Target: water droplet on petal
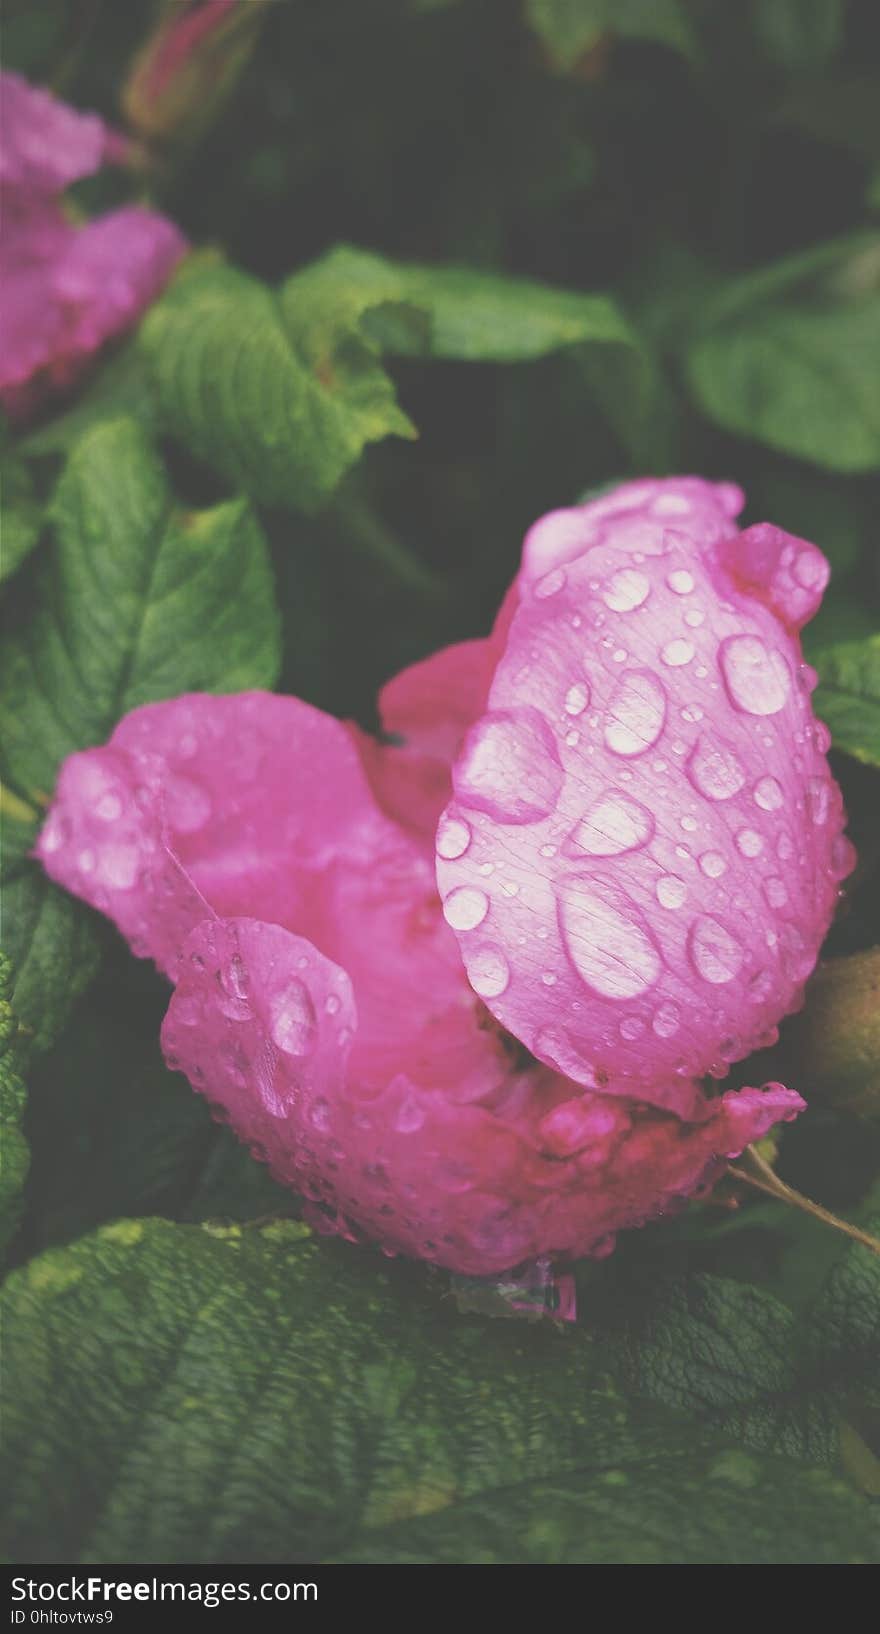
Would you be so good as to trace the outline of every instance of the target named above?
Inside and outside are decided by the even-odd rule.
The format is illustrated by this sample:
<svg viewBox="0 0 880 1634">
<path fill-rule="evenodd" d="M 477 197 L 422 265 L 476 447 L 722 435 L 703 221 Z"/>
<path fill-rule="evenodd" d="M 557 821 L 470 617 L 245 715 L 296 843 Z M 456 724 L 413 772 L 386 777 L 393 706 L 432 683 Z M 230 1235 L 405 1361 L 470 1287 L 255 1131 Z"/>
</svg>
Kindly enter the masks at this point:
<svg viewBox="0 0 880 1634">
<path fill-rule="evenodd" d="M 742 947 L 731 934 L 720 922 L 709 916 L 701 916 L 696 919 L 690 927 L 688 942 L 691 959 L 698 974 L 709 983 L 720 985 L 728 982 L 734 978 L 740 969 L 744 955 Z"/>
<path fill-rule="evenodd" d="M 648 842 L 654 831 L 654 818 L 648 810 L 628 795 L 611 790 L 600 796 L 588 809 L 572 833 L 570 845 L 592 856 L 615 856 L 639 848 Z"/>
<path fill-rule="evenodd" d="M 41 849 L 49 854 L 56 852 L 70 837 L 69 824 L 59 811 L 53 811 L 47 820 L 41 833 L 40 842 Z"/>
<path fill-rule="evenodd" d="M 123 807 L 122 800 L 117 794 L 110 792 L 103 795 L 97 802 L 95 806 L 95 813 L 102 820 L 109 823 L 116 821 L 122 815 Z"/>
<path fill-rule="evenodd" d="M 96 864 L 95 852 L 87 848 L 79 853 L 78 864 L 81 872 L 88 875 L 94 872 Z"/>
<path fill-rule="evenodd" d="M 648 671 L 633 671 L 625 675 L 609 703 L 604 734 L 605 743 L 614 753 L 628 757 L 636 756 L 653 746 L 662 733 L 666 712 L 666 696 L 663 688 L 657 679 Z"/>
<path fill-rule="evenodd" d="M 693 659 L 695 650 L 691 642 L 683 638 L 676 638 L 665 645 L 662 649 L 660 655 L 662 661 L 669 667 L 681 667 L 687 664 Z"/>
<path fill-rule="evenodd" d="M 774 908 L 781 908 L 787 902 L 788 894 L 785 884 L 780 878 L 773 876 L 765 880 L 763 887 L 764 893 L 770 906 Z"/>
<path fill-rule="evenodd" d="M 815 826 L 822 826 L 827 822 L 830 805 L 830 786 L 827 778 L 816 776 L 809 779 L 806 794 L 807 810 L 812 821 Z"/>
<path fill-rule="evenodd" d="M 650 592 L 650 581 L 644 573 L 635 568 L 621 568 L 611 576 L 602 593 L 602 598 L 611 611 L 624 612 L 632 610 L 644 603 Z"/>
<path fill-rule="evenodd" d="M 657 1035 L 664 1038 L 673 1036 L 680 1026 L 680 1013 L 677 1005 L 669 1001 L 659 1007 L 652 1020 L 652 1028 Z"/>
<path fill-rule="evenodd" d="M 583 713 L 590 700 L 590 688 L 585 682 L 577 682 L 570 686 L 565 696 L 564 707 L 566 713 L 572 716 L 578 716 Z"/>
<path fill-rule="evenodd" d="M 552 570 L 537 581 L 534 587 L 534 596 L 541 600 L 550 598 L 562 590 L 566 583 L 566 573 L 561 567 Z"/>
<path fill-rule="evenodd" d="M 571 875 L 562 880 L 559 902 L 560 925 L 564 942 L 575 968 L 583 981 L 598 994 L 615 999 L 633 998 L 655 983 L 661 971 L 660 955 L 641 923 L 639 912 L 625 894 L 610 884 L 599 885 L 587 878 Z"/>
<path fill-rule="evenodd" d="M 269 1020 L 271 1036 L 276 1046 L 285 1054 L 298 1057 L 306 1056 L 314 1050 L 318 1040 L 317 1018 L 312 998 L 304 983 L 297 978 L 293 978 L 271 997 L 269 1003 Z"/>
<path fill-rule="evenodd" d="M 456 793 L 461 801 L 487 813 L 498 821 L 518 824 L 538 821 L 554 809 L 565 776 L 550 726 L 535 708 L 525 708 L 515 712 L 488 712 L 469 733 L 455 771 Z"/>
<path fill-rule="evenodd" d="M 687 897 L 687 887 L 684 881 L 676 876 L 666 875 L 657 880 L 655 889 L 657 898 L 661 905 L 669 909 L 674 909 L 680 907 Z"/>
<path fill-rule="evenodd" d="M 670 589 L 677 594 L 682 595 L 690 593 L 694 587 L 694 580 L 692 574 L 686 570 L 680 569 L 670 573 L 666 582 Z"/>
<path fill-rule="evenodd" d="M 752 635 L 735 635 L 721 642 L 719 660 L 725 685 L 732 702 L 744 712 L 759 716 L 773 715 L 782 709 L 790 692 L 791 678 L 788 666 L 782 654 L 776 650 L 769 650 L 759 637 Z"/>
<path fill-rule="evenodd" d="M 745 773 L 734 752 L 702 735 L 697 741 L 687 763 L 687 771 L 692 782 L 701 794 L 713 800 L 726 800 L 738 793 L 745 783 Z"/>
<path fill-rule="evenodd" d="M 756 783 L 753 793 L 754 801 L 764 810 L 769 811 L 779 809 L 783 803 L 783 792 L 781 786 L 775 777 L 765 776 Z"/>
<path fill-rule="evenodd" d="M 444 814 L 440 819 L 436 840 L 437 855 L 446 860 L 455 860 L 466 852 L 471 841 L 471 830 L 464 821 Z"/>
<path fill-rule="evenodd" d="M 167 817 L 172 828 L 179 833 L 194 833 L 206 824 L 212 812 L 211 799 L 205 790 L 192 779 L 175 774 L 171 774 L 166 777 L 163 787 Z"/>
<path fill-rule="evenodd" d="M 510 978 L 509 966 L 503 954 L 498 949 L 487 946 L 468 954 L 467 965 L 467 973 L 471 985 L 478 995 L 486 999 L 500 996 L 507 988 Z"/>
<path fill-rule="evenodd" d="M 687 626 L 691 628 L 698 628 L 705 622 L 705 615 L 702 610 L 695 608 L 688 608 L 684 614 L 684 621 Z"/>
<path fill-rule="evenodd" d="M 467 931 L 475 928 L 485 919 L 489 906 L 488 897 L 481 890 L 467 886 L 460 886 L 448 894 L 443 905 L 443 913 L 448 924 L 455 930 Z"/>
<path fill-rule="evenodd" d="M 746 857 L 753 858 L 759 855 L 764 849 L 764 842 L 762 837 L 754 830 L 746 828 L 737 832 L 736 843 L 739 850 Z"/>
<path fill-rule="evenodd" d="M 719 878 L 726 872 L 727 864 L 723 856 L 719 852 L 709 851 L 700 856 L 699 865 L 703 873 L 710 878 Z"/>
<path fill-rule="evenodd" d="M 124 891 L 132 889 L 137 881 L 142 859 L 139 849 L 135 844 L 119 844 L 102 845 L 99 857 L 96 878 L 110 888 Z"/>
</svg>

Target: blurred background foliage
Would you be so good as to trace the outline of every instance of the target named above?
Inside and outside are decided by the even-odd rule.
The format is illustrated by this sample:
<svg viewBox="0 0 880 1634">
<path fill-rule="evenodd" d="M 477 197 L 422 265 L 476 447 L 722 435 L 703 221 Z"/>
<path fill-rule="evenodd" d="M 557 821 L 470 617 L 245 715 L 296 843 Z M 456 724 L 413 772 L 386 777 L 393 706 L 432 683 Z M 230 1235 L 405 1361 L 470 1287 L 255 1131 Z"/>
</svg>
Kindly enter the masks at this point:
<svg viewBox="0 0 880 1634">
<path fill-rule="evenodd" d="M 44 510 L 64 457 L 85 428 L 125 411 L 154 436 L 180 506 L 212 508 L 245 491 L 271 556 L 281 617 L 279 687 L 373 725 L 375 690 L 390 674 L 441 644 L 485 631 L 515 570 L 523 533 L 536 516 L 611 481 L 653 470 L 737 480 L 747 492 L 746 522 L 768 519 L 818 542 L 835 570 L 825 605 L 807 636 L 860 858 L 826 951 L 861 956 L 880 939 L 880 550 L 880 38 L 875 0 L 243 0 L 222 69 L 161 106 L 145 90 L 144 41 L 175 9 L 138 0 L 5 0 L 5 65 L 134 130 L 141 144 L 135 190 L 176 219 L 200 252 L 133 339 L 104 360 L 85 389 L 5 445 L 5 571 L 21 567 L 3 599 L 7 633 L 34 619 L 52 540 Z M 54 1048 L 33 1063 L 27 1124 L 33 1162 L 16 1261 L 120 1215 L 161 1214 L 172 1220 L 250 1219 L 295 1209 L 161 1061 L 156 1040 L 166 992 L 158 977 L 120 957 L 110 932 L 46 923 L 28 898 L 27 938 L 37 917 L 51 947 L 37 970 L 35 1003 L 59 945 L 66 950 Z M 584 1270 L 582 1306 L 619 1341 L 632 1311 L 661 1274 L 754 1281 L 806 1309 L 840 1244 L 812 1223 L 760 1202 L 735 1213 L 717 1204 L 629 1237 L 608 1265 Z M 845 1028 L 868 1065 L 817 1052 L 806 1018 L 789 1035 L 815 1069 L 810 1114 L 786 1134 L 779 1168 L 795 1184 L 853 1218 L 876 1212 L 880 1147 L 876 964 L 859 969 Z M 315 458 L 304 441 L 292 453 L 274 432 L 272 392 L 261 396 L 269 357 L 297 414 L 304 370 L 323 431 Z M 857 1390 L 849 1379 L 848 1460 L 864 1491 L 880 1488 L 880 1404 Z M 637 1387 L 672 1406 L 695 1406 L 696 1395 L 662 1385 L 664 1329 L 699 1345 L 680 1315 L 656 1320 L 647 1361 L 630 1351 Z M 117 202 L 132 180 L 109 171 L 74 190 L 83 210 Z M 17 869 L 34 827 L 13 774 L 10 830 Z M 324 365 L 341 393 L 337 455 L 322 465 L 331 434 Z M 705 1318 L 717 1340 L 745 1321 L 735 1299 Z M 740 1081 L 760 1082 L 786 1067 L 783 1053 L 745 1064 Z M 100 963 L 98 980 L 65 1027 L 65 1008 Z M 782 1448 L 801 1457 L 810 1437 L 788 1427 Z M 420 1287 L 424 1270 L 401 1267 L 393 1275 Z M 322 260 L 338 244 L 372 254 Z M 820 1025 L 837 1010 L 825 984 Z M 850 1099 L 834 1110 L 836 1073 Z M 826 1400 L 811 1379 L 810 1414 Z M 17 872 L 6 912 L 19 910 Z"/>
</svg>

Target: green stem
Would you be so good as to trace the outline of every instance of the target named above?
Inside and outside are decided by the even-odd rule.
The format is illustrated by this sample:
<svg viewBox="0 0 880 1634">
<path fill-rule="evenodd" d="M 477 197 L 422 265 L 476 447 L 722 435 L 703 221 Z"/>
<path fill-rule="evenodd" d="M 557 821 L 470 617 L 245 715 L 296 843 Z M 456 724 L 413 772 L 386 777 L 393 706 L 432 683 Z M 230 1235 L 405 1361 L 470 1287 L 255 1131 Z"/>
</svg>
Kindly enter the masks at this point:
<svg viewBox="0 0 880 1634">
<path fill-rule="evenodd" d="M 749 1146 L 743 1155 L 747 1163 L 747 1169 L 730 1164 L 727 1172 L 733 1178 L 810 1215 L 851 1238 L 880 1256 L 880 1240 L 847 1221 L 843 1220 L 782 1181 L 756 1150 L 754 1146 Z"/>
</svg>

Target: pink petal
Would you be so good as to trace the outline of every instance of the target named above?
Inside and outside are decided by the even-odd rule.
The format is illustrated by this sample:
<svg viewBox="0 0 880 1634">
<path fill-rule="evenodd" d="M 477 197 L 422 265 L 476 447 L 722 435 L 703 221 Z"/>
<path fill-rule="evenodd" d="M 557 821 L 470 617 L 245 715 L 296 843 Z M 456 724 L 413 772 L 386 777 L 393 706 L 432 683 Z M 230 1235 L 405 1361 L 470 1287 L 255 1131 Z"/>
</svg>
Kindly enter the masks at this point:
<svg viewBox="0 0 880 1634">
<path fill-rule="evenodd" d="M 483 717 L 471 728 L 454 768 L 455 797 L 438 825 L 438 877 L 447 920 L 457 933 L 472 984 L 501 1024 L 537 1056 L 581 1083 L 693 1115 L 693 1078 L 725 1074 L 730 1063 L 769 1041 L 780 1018 L 797 1006 L 835 909 L 840 877 L 850 869 L 841 798 L 826 761 L 828 734 L 812 715 L 808 693 L 814 683 L 791 627 L 806 611 L 791 589 L 802 555 L 753 529 L 739 537 L 731 520 L 741 501 L 739 490 L 683 479 L 636 483 L 576 511 L 555 513 L 530 531 L 518 586 L 519 597 Z M 814 603 L 824 577 L 819 553 L 796 542 L 805 557 L 804 586 Z M 487 963 L 507 976 L 483 981 Z"/>
<path fill-rule="evenodd" d="M 0 75 L 0 182 L 5 186 L 26 189 L 31 193 L 57 194 L 74 181 L 97 171 L 111 154 L 114 135 L 97 115 L 79 112 L 58 100 L 47 90 L 32 86 L 18 74 L 5 72 Z"/>
<path fill-rule="evenodd" d="M 402 1072 L 375 1090 L 360 1082 L 350 1050 L 358 1019 L 346 974 L 301 937 L 251 919 L 205 920 L 189 937 L 162 1035 L 169 1066 L 181 1069 L 279 1179 L 312 1200 L 312 1218 L 321 1228 L 382 1243 L 386 1250 L 421 1257 L 471 1275 L 488 1275 L 547 1253 L 568 1257 L 609 1251 L 615 1231 L 654 1216 L 711 1183 L 729 1157 L 780 1119 L 796 1116 L 801 1100 L 779 1086 L 733 1093 L 699 1108 L 701 1122 L 689 1128 L 667 1114 L 587 1093 L 539 1068 L 509 1077 L 490 1104 L 461 1104 L 456 1098 L 453 1063 L 447 1080 L 428 1089 Z"/>
<path fill-rule="evenodd" d="M 345 967 L 355 987 L 360 1018 L 355 1060 L 365 1083 L 380 1084 L 403 1065 L 424 1083 L 454 1067 L 457 1091 L 463 1098 L 496 1084 L 505 1058 L 496 1036 L 475 1026 L 478 1007 L 465 979 L 457 946 L 441 915 L 429 849 L 390 820 L 374 801 L 353 734 L 344 724 L 293 698 L 253 693 L 222 697 L 196 694 L 135 710 L 120 723 L 107 746 L 72 756 L 62 768 L 56 797 L 36 849 L 51 877 L 111 917 L 138 954 L 150 956 L 172 978 L 179 972 L 181 944 L 196 924 L 210 913 L 264 918 L 310 939 L 325 956 Z"/>
</svg>

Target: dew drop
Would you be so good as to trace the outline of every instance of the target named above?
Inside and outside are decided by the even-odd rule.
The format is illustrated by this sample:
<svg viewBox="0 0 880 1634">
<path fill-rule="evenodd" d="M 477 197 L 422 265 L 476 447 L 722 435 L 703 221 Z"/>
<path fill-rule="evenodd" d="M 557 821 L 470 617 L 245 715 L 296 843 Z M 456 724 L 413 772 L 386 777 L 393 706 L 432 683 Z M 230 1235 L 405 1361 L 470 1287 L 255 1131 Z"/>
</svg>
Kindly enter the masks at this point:
<svg viewBox="0 0 880 1634">
<path fill-rule="evenodd" d="M 94 872 L 96 864 L 95 852 L 88 848 L 79 853 L 78 864 L 81 872 L 88 875 Z"/>
<path fill-rule="evenodd" d="M 781 786 L 775 777 L 768 775 L 760 779 L 756 784 L 753 791 L 753 797 L 757 805 L 762 809 L 768 811 L 779 809 L 783 803 L 783 792 Z"/>
<path fill-rule="evenodd" d="M 604 732 L 605 743 L 614 753 L 627 757 L 637 756 L 654 745 L 660 736 L 664 726 L 666 711 L 666 696 L 663 688 L 657 679 L 648 671 L 633 671 L 625 676 L 616 690 L 608 706 L 608 717 Z"/>
<path fill-rule="evenodd" d="M 436 840 L 437 855 L 446 860 L 455 860 L 466 852 L 471 841 L 471 830 L 464 821 L 444 814 L 441 818 L 438 828 Z"/>
<path fill-rule="evenodd" d="M 650 581 L 644 573 L 635 568 L 621 568 L 612 575 L 602 593 L 602 598 L 611 611 L 624 612 L 632 610 L 644 603 L 650 592 Z"/>
<path fill-rule="evenodd" d="M 787 901 L 788 893 L 784 883 L 779 877 L 773 876 L 765 880 L 763 887 L 765 896 L 770 906 L 774 908 L 781 908 Z"/>
<path fill-rule="evenodd" d="M 690 514 L 691 504 L 687 498 L 680 494 L 666 492 L 657 497 L 652 507 L 655 515 L 664 516 L 678 516 Z"/>
<path fill-rule="evenodd" d="M 708 982 L 714 985 L 725 984 L 735 977 L 741 966 L 743 958 L 743 949 L 726 928 L 718 921 L 708 916 L 700 916 L 691 925 L 688 938 L 689 953 L 697 973 Z"/>
<path fill-rule="evenodd" d="M 684 621 L 687 626 L 691 628 L 698 628 L 704 623 L 705 615 L 702 610 L 695 608 L 688 608 L 684 614 Z"/>
<path fill-rule="evenodd" d="M 165 780 L 164 789 L 169 823 L 175 831 L 186 834 L 196 832 L 206 824 L 212 812 L 211 799 L 204 789 L 192 779 L 171 773 Z"/>
<path fill-rule="evenodd" d="M 468 977 L 471 985 L 478 995 L 486 999 L 500 996 L 507 988 L 510 978 L 509 966 L 503 954 L 497 949 L 487 946 L 468 954 L 467 967 Z"/>
<path fill-rule="evenodd" d="M 566 572 L 561 568 L 555 568 L 538 580 L 534 587 L 534 596 L 538 599 L 549 599 L 563 589 L 566 583 Z"/>
<path fill-rule="evenodd" d="M 830 792 L 828 780 L 824 777 L 814 776 L 809 779 L 806 792 L 807 811 L 812 821 L 815 826 L 823 826 L 828 820 L 830 804 Z"/>
<path fill-rule="evenodd" d="M 687 897 L 687 887 L 684 881 L 676 876 L 666 875 L 657 880 L 655 889 L 657 898 L 662 906 L 669 909 L 674 909 L 680 907 Z"/>
<path fill-rule="evenodd" d="M 560 925 L 566 948 L 581 979 L 598 994 L 615 999 L 631 998 L 645 991 L 655 983 L 660 973 L 661 961 L 655 946 L 639 921 L 638 912 L 628 897 L 612 885 L 606 884 L 601 888 L 588 879 L 573 874 L 562 881 L 559 903 Z"/>
<path fill-rule="evenodd" d="M 646 808 L 626 794 L 610 790 L 598 798 L 588 809 L 572 833 L 570 844 L 591 856 L 613 856 L 637 849 L 647 843 L 654 831 L 654 818 Z"/>
<path fill-rule="evenodd" d="M 394 1120 L 394 1127 L 398 1132 L 406 1134 L 414 1133 L 421 1129 L 425 1121 L 425 1111 L 416 1097 L 408 1094 L 401 1102 Z"/>
<path fill-rule="evenodd" d="M 461 886 L 453 890 L 446 898 L 443 905 L 443 913 L 448 924 L 455 930 L 467 931 L 475 928 L 485 919 L 489 906 L 488 898 L 483 891 L 469 886 Z"/>
<path fill-rule="evenodd" d="M 269 1019 L 271 1036 L 276 1046 L 285 1054 L 297 1057 L 309 1055 L 314 1049 L 318 1040 L 317 1018 L 313 1002 L 306 986 L 297 978 L 293 978 L 271 997 L 269 1003 Z"/>
<path fill-rule="evenodd" d="M 727 866 L 725 859 L 719 852 L 709 851 L 700 856 L 699 865 L 703 873 L 710 878 L 719 878 L 725 873 Z"/>
<path fill-rule="evenodd" d="M 745 774 L 736 755 L 730 750 L 702 736 L 697 741 L 687 763 L 687 771 L 691 781 L 700 793 L 709 799 L 720 801 L 733 797 L 744 786 Z"/>
<path fill-rule="evenodd" d="M 142 859 L 139 849 L 135 844 L 120 844 L 103 845 L 99 854 L 96 878 L 102 883 L 112 889 L 123 891 L 132 889 L 137 881 Z"/>
<path fill-rule="evenodd" d="M 689 663 L 693 659 L 695 650 L 691 642 L 683 638 L 676 638 L 665 645 L 662 649 L 660 655 L 662 661 L 669 667 L 681 667 Z"/>
<path fill-rule="evenodd" d="M 726 688 L 733 704 L 747 713 L 758 716 L 772 715 L 782 709 L 789 694 L 791 679 L 787 663 L 780 652 L 768 649 L 756 635 L 735 635 L 721 642 L 719 660 Z"/>
<path fill-rule="evenodd" d="M 736 836 L 736 843 L 739 850 L 743 855 L 749 858 L 755 858 L 764 850 L 764 840 L 755 830 L 747 828 L 738 832 Z"/>
<path fill-rule="evenodd" d="M 570 686 L 565 696 L 564 707 L 566 713 L 571 716 L 578 716 L 583 713 L 589 703 L 591 694 L 589 686 L 583 682 L 576 682 Z"/>
<path fill-rule="evenodd" d="M 677 569 L 669 574 L 666 583 L 675 594 L 686 595 L 694 589 L 694 579 L 689 571 L 681 569 Z"/>
<path fill-rule="evenodd" d="M 123 807 L 122 801 L 117 794 L 110 792 L 103 795 L 97 802 L 95 806 L 95 813 L 102 820 L 109 823 L 116 821 L 122 815 Z"/>
<path fill-rule="evenodd" d="M 550 727 L 536 709 L 529 708 L 514 712 L 488 712 L 467 737 L 456 771 L 455 784 L 459 799 L 501 821 L 516 824 L 534 822 L 549 814 L 554 808 L 562 785 L 564 774 Z"/>
<path fill-rule="evenodd" d="M 621 1037 L 629 1042 L 633 1041 L 642 1035 L 647 1027 L 644 1018 L 635 1014 L 623 1018 L 619 1029 Z"/>
<path fill-rule="evenodd" d="M 652 1022 L 653 1031 L 660 1037 L 672 1037 L 680 1026 L 680 1013 L 677 1005 L 669 1001 L 660 1006 L 654 1016 Z"/>
</svg>

